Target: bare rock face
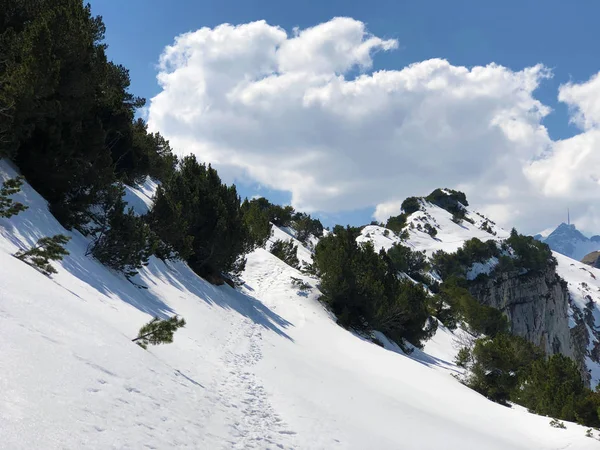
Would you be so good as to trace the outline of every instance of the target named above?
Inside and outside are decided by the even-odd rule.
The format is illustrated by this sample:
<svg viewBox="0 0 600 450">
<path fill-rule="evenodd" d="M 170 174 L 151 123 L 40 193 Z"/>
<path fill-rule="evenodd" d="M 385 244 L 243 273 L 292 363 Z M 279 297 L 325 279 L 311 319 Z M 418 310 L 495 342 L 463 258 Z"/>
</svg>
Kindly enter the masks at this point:
<svg viewBox="0 0 600 450">
<path fill-rule="evenodd" d="M 553 267 L 548 267 L 545 271 L 520 274 L 516 272 L 503 273 L 495 277 L 476 282 L 470 289 L 472 295 L 481 303 L 498 309 L 507 315 L 512 334 L 518 335 L 539 346 L 549 355 L 559 353 L 574 359 L 579 365 L 585 380 L 589 381 L 589 375 L 585 366 L 585 354 L 589 339 L 584 321 L 584 314 L 574 314 L 575 327 L 569 328 L 569 294 L 566 283 L 558 276 Z"/>
</svg>

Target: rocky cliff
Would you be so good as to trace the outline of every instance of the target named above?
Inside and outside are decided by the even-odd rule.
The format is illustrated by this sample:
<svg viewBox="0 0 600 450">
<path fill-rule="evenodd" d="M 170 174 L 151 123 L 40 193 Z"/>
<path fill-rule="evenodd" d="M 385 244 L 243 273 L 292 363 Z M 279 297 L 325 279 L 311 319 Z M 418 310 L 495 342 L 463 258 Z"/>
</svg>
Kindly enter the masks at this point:
<svg viewBox="0 0 600 450">
<path fill-rule="evenodd" d="M 512 333 L 523 337 L 544 349 L 547 354 L 561 353 L 575 360 L 580 366 L 585 379 L 589 382 L 589 376 L 585 363 L 586 350 L 589 340 L 584 316 L 577 308 L 570 304 L 570 298 L 567 284 L 557 274 L 554 267 L 548 267 L 545 271 L 520 274 L 516 272 L 503 273 L 491 278 L 476 282 L 470 288 L 471 293 L 482 303 L 498 309 L 505 313 L 508 317 Z"/>
</svg>

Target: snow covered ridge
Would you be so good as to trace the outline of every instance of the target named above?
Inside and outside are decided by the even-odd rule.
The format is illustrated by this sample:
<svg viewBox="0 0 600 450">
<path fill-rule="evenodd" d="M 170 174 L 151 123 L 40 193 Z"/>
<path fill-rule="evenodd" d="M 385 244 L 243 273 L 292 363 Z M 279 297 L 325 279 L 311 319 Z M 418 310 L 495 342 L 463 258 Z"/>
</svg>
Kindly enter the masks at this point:
<svg viewBox="0 0 600 450">
<path fill-rule="evenodd" d="M 564 298 L 556 298 L 556 302 L 569 302 L 565 305 L 557 305 L 560 315 L 552 319 L 550 306 L 541 299 L 537 308 L 539 315 L 517 319 L 520 325 L 513 323 L 513 330 L 522 327 L 523 332 L 541 339 L 537 344 L 550 345 L 544 342 L 544 337 L 555 336 L 562 344 L 562 351 L 584 364 L 589 375 L 588 380 L 593 389 L 600 381 L 600 270 L 574 260 L 554 251 L 557 262 L 556 272 L 566 283 L 567 293 Z M 428 257 L 440 249 L 451 254 L 462 246 L 468 239 L 477 238 L 483 241 L 492 240 L 500 241 L 509 237 L 509 232 L 499 227 L 489 219 L 470 209 L 465 208 L 465 219 L 458 223 L 454 221 L 451 213 L 425 200 L 421 200 L 420 209 L 406 218 L 408 235 L 403 244 L 408 245 L 415 251 L 424 251 Z M 364 228 L 358 240 L 362 242 L 370 241 L 378 248 L 388 249 L 394 244 L 402 241 L 395 234 L 379 226 L 371 225 Z M 467 279 L 474 279 L 481 273 L 489 273 L 498 261 L 493 258 L 487 262 L 474 264 L 467 274 Z M 438 231 L 433 238 L 426 230 L 425 223 L 433 227 Z M 542 289 L 546 295 L 552 295 L 551 290 Z M 518 290 L 523 296 L 525 287 L 521 286 Z M 536 297 L 533 289 L 529 295 L 530 299 Z M 565 321 L 564 329 L 556 323 Z M 545 280 L 539 279 L 539 283 L 546 284 Z M 516 311 L 504 311 L 510 314 Z"/>
<path fill-rule="evenodd" d="M 597 441 L 585 437 L 585 428 L 569 423 L 565 431 L 549 427 L 549 419 L 494 404 L 453 379 L 453 334 L 442 327 L 424 349 L 410 358 L 365 341 L 337 326 L 317 300 L 319 293 L 313 287 L 305 297 L 289 281 L 293 275 L 314 286 L 314 281 L 281 262 L 262 248 L 249 255 L 242 292 L 207 284 L 181 262 L 163 263 L 153 257 L 134 279 L 148 289 L 139 289 L 84 254 L 88 240 L 76 232 L 65 231 L 49 213 L 44 200 L 26 183 L 17 198 L 30 209 L 8 220 L 0 218 L 0 449 L 160 448 L 261 449 L 399 449 L 519 449 L 596 448 Z M 10 255 L 31 244 L 40 237 L 59 233 L 69 234 L 69 255 L 55 265 L 59 273 L 49 279 Z M 176 333 L 174 344 L 142 350 L 130 340 L 152 315 L 164 317 L 176 314 L 186 318 L 187 326 Z M 14 170 L 0 161 L 0 180 L 15 176 Z"/>
</svg>

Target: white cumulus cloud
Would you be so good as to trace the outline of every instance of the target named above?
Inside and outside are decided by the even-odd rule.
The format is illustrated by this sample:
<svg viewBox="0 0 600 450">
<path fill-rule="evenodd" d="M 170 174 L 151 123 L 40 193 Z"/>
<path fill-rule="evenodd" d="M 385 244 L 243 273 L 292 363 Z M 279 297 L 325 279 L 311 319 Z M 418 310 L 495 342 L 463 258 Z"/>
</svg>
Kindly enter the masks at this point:
<svg viewBox="0 0 600 450">
<path fill-rule="evenodd" d="M 504 221 L 530 228 L 549 226 L 543 222 L 576 195 L 598 200 L 598 181 L 591 176 L 599 170 L 600 160 L 593 152 L 600 115 L 600 82 L 597 77 L 579 85 L 563 85 L 559 98 L 572 108 L 574 122 L 583 128 L 581 134 L 569 140 L 553 143 L 541 121 L 551 110 L 536 99 L 533 93 L 541 81 L 552 74 L 541 64 L 515 71 L 495 64 L 465 68 L 439 58 L 418 62 L 399 70 L 371 70 L 377 52 L 396 50 L 398 42 L 371 35 L 363 22 L 348 18 L 336 18 L 308 29 L 287 31 L 262 21 L 235 26 L 227 24 L 183 34 L 165 49 L 160 59 L 158 79 L 162 89 L 149 105 L 149 126 L 165 135 L 180 154 L 195 153 L 200 160 L 213 163 L 228 182 L 242 177 L 272 188 L 292 192 L 292 204 L 302 210 L 336 212 L 373 206 L 378 221 L 398 212 L 400 201 L 408 195 L 423 195 L 437 187 L 463 188 L 473 204 Z M 600 225 L 594 211 L 581 209 L 582 220 Z"/>
</svg>

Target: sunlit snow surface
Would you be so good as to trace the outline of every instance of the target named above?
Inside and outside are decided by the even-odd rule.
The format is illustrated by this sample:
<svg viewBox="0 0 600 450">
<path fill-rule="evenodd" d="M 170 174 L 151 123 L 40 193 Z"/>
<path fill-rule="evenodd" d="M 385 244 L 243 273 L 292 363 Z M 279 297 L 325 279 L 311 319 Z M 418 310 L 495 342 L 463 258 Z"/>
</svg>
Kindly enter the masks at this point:
<svg viewBox="0 0 600 450">
<path fill-rule="evenodd" d="M 29 210 L 0 224 L 0 449 L 225 449 L 531 449 L 598 449 L 598 441 L 585 437 L 585 428 L 569 423 L 565 431 L 549 427 L 549 419 L 495 405 L 453 379 L 453 334 L 442 328 L 423 350 L 410 357 L 382 348 L 337 326 L 328 312 L 317 302 L 318 290 L 302 295 L 289 283 L 292 276 L 312 281 L 260 248 L 249 256 L 241 293 L 227 286 L 215 287 L 200 279 L 182 263 L 172 262 L 167 265 L 153 258 L 134 280 L 149 289 L 138 288 L 85 255 L 88 239 L 63 229 L 48 212 L 45 201 L 27 185 L 17 199 L 29 205 Z M 72 253 L 56 266 L 59 272 L 51 280 L 10 255 L 17 250 L 35 242 L 40 236 L 66 233 L 73 237 L 67 248 Z M 129 341 L 153 314 L 164 317 L 175 314 L 185 317 L 188 326 L 176 333 L 174 344 L 143 349 Z M 6 163 L 0 163 L 2 179 L 15 175 Z"/>
</svg>

